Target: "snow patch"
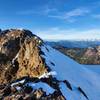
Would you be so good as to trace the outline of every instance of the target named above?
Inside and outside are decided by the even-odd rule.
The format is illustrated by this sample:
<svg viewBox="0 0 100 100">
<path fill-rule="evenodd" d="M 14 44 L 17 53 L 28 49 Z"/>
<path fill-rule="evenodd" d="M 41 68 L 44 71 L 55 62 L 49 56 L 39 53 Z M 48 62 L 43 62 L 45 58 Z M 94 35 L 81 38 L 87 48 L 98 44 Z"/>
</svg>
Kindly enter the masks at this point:
<svg viewBox="0 0 100 100">
<path fill-rule="evenodd" d="M 11 84 L 11 88 L 12 87 L 18 84 L 23 84 L 25 81 L 25 79 L 22 80 Z"/>
<path fill-rule="evenodd" d="M 14 64 L 14 61 L 18 58 L 19 54 L 18 52 L 15 57 L 15 58 L 12 59 L 12 64 Z"/>
<path fill-rule="evenodd" d="M 45 73 L 40 76 L 39 79 L 44 78 L 49 78 L 50 74 L 52 76 L 54 76 L 58 74 L 54 71 L 50 71 L 52 72 Z"/>
<path fill-rule="evenodd" d="M 48 95 L 54 93 L 55 89 L 54 89 L 47 84 L 42 82 L 34 83 L 30 82 L 32 83 L 28 83 L 25 85 L 31 86 L 34 90 L 42 88 L 46 93 Z"/>
</svg>

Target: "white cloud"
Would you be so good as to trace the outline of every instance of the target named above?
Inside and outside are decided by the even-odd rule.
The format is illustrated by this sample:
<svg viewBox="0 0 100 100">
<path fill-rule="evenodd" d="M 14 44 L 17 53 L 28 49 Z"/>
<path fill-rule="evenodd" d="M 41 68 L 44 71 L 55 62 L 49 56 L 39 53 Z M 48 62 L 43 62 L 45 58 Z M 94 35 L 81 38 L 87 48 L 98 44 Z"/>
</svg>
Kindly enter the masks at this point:
<svg viewBox="0 0 100 100">
<path fill-rule="evenodd" d="M 79 8 L 75 9 L 66 13 L 65 14 L 66 18 L 78 16 L 83 16 L 90 12 L 88 9 L 82 8 Z"/>
<path fill-rule="evenodd" d="M 69 22 L 75 22 L 77 19 L 74 17 L 79 17 L 80 16 L 81 17 L 86 15 L 91 12 L 90 11 L 90 10 L 86 8 L 81 8 L 83 7 L 79 8 L 76 8 L 72 10 L 68 11 L 61 11 L 55 8 L 51 8 L 47 5 L 46 5 L 42 7 L 41 7 L 38 9 L 33 9 L 25 10 L 17 12 L 17 14 L 22 15 L 43 15 L 47 17 L 52 18 L 63 20 L 65 20 Z"/>
<path fill-rule="evenodd" d="M 78 8 L 71 10 L 72 11 L 64 12 L 61 14 L 62 13 L 58 14 L 60 13 L 53 15 L 47 15 L 50 17 L 64 20 L 71 22 L 75 22 L 76 21 L 75 17 L 79 17 L 80 15 L 80 17 L 84 16 L 89 13 L 90 13 L 90 10 L 85 8 Z"/>
<path fill-rule="evenodd" d="M 49 8 L 48 4 L 47 6 L 45 6 L 41 12 L 47 15 L 53 12 L 57 12 L 57 9 L 55 8 Z"/>
<path fill-rule="evenodd" d="M 93 39 L 91 40 L 95 39 L 99 39 L 100 41 L 100 29 L 93 29 L 85 30 L 81 30 L 69 29 L 71 30 L 63 29 L 55 28 L 51 28 L 47 30 L 42 30 L 36 31 L 37 35 L 46 40 L 88 40 L 86 39 L 90 40 Z"/>
</svg>

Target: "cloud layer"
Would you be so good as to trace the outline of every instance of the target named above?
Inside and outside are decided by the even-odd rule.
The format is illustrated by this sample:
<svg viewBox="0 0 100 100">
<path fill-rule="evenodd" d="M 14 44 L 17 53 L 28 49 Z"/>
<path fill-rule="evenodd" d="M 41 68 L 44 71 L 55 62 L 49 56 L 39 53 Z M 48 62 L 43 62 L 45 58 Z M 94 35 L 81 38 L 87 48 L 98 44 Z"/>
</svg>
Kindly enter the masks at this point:
<svg viewBox="0 0 100 100">
<path fill-rule="evenodd" d="M 83 30 L 79 30 L 73 29 L 67 30 L 56 28 L 52 28 L 47 30 L 42 31 L 44 30 L 35 31 L 36 34 L 37 32 L 37 35 L 46 40 L 96 40 L 94 39 L 100 40 L 100 29 L 95 29 Z"/>
<path fill-rule="evenodd" d="M 73 22 L 77 19 L 74 17 L 81 17 L 86 15 L 90 13 L 90 10 L 85 8 L 76 8 L 70 11 L 64 12 L 60 14 L 58 12 L 58 16 L 57 14 L 55 15 L 47 15 L 50 17 L 59 19 L 64 20 L 71 22 Z"/>
</svg>

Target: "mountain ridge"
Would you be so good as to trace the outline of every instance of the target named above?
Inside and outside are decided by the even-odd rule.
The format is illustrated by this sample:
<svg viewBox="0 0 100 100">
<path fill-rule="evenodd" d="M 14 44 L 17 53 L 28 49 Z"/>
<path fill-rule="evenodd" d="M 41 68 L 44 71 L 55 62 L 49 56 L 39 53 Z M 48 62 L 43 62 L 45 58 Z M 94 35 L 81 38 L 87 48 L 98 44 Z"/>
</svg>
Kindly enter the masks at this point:
<svg viewBox="0 0 100 100">
<path fill-rule="evenodd" d="M 1 67 L 0 66 L 1 71 L 0 84 L 1 82 L 0 89 L 0 97 L 1 99 L 10 100 L 8 99 L 15 100 L 21 99 L 24 100 L 29 100 L 33 99 L 38 100 L 89 100 L 95 100 L 93 99 L 99 100 L 100 89 L 100 85 L 99 84 L 100 80 L 99 76 L 95 73 L 85 68 L 84 67 L 73 60 L 65 56 L 51 47 L 45 44 L 39 37 L 35 35 L 31 32 L 27 30 L 20 30 L 12 29 L 14 30 L 7 31 L 3 31 L 3 33 L 0 37 L 0 53 L 1 53 L 0 57 L 0 61 Z"/>
<path fill-rule="evenodd" d="M 81 40 L 78 41 L 78 40 L 73 41 L 75 40 L 64 40 L 66 41 L 62 40 L 60 41 L 45 41 L 48 45 L 53 46 L 53 47 L 59 45 L 57 46 L 62 46 L 68 48 L 84 48 L 91 47 L 95 47 L 100 45 L 100 40 L 91 41 L 93 40 L 89 41 L 85 41 Z"/>
</svg>

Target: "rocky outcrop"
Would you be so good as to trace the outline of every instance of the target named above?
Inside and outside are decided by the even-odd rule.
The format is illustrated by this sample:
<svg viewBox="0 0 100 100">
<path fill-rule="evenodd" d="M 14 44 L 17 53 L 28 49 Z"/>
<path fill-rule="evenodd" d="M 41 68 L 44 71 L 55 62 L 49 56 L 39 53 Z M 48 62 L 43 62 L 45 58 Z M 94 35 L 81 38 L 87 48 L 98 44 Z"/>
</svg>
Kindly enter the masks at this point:
<svg viewBox="0 0 100 100">
<path fill-rule="evenodd" d="M 86 64 L 100 64 L 100 48 L 99 50 L 100 46 L 96 46 L 98 47 L 91 47 L 90 49 L 90 47 L 86 49 L 83 55 L 83 59 L 84 57 L 85 59 Z M 87 61 L 86 62 L 86 60 L 87 60 Z"/>
<path fill-rule="evenodd" d="M 40 55 L 40 52 L 39 47 L 42 43 L 43 41 L 38 37 L 32 34 L 30 31 L 26 30 L 20 30 L 12 29 L 10 30 L 6 30 L 1 32 L 0 37 L 0 82 L 1 84 L 4 83 L 10 82 L 16 79 L 21 78 L 26 76 L 33 77 L 37 77 L 44 73 L 45 72 L 47 72 L 47 70 L 45 66 L 45 64 Z"/>
<path fill-rule="evenodd" d="M 46 93 L 42 88 L 34 90 L 30 87 L 26 86 L 24 86 L 24 88 L 23 86 L 19 92 L 16 88 L 17 87 L 9 87 L 3 90 L 3 91 L 0 95 L 4 95 L 2 96 L 1 96 L 0 100 L 4 99 L 5 100 L 65 100 L 65 98 L 59 93 L 55 92 L 52 94 L 47 95 Z"/>
</svg>

